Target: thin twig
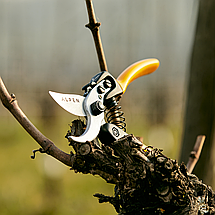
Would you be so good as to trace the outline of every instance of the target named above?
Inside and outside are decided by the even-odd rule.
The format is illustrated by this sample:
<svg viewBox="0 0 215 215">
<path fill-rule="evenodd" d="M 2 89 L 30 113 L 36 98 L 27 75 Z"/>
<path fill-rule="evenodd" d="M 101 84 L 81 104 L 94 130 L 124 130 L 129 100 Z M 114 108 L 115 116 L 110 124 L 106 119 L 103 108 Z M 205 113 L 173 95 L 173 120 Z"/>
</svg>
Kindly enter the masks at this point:
<svg viewBox="0 0 215 215">
<path fill-rule="evenodd" d="M 0 98 L 3 104 L 16 119 L 21 125 L 35 140 L 43 149 L 45 152 L 58 160 L 68 166 L 72 166 L 71 155 L 64 152 L 57 148 L 54 143 L 42 134 L 29 120 L 20 108 L 14 94 L 9 94 L 0 76 Z"/>
<path fill-rule="evenodd" d="M 195 147 L 194 145 L 193 151 L 191 151 L 189 159 L 187 165 L 187 169 L 189 173 L 193 173 L 192 172 L 200 156 L 201 152 L 206 136 L 204 135 L 199 135 L 196 140 Z"/>
<path fill-rule="evenodd" d="M 105 58 L 104 53 L 100 36 L 99 29 L 99 28 L 101 24 L 96 21 L 95 15 L 93 7 L 92 0 L 86 0 L 87 9 L 89 18 L 89 23 L 85 26 L 91 30 L 94 40 L 97 53 L 99 61 L 101 71 L 107 71 L 107 66 Z"/>
</svg>

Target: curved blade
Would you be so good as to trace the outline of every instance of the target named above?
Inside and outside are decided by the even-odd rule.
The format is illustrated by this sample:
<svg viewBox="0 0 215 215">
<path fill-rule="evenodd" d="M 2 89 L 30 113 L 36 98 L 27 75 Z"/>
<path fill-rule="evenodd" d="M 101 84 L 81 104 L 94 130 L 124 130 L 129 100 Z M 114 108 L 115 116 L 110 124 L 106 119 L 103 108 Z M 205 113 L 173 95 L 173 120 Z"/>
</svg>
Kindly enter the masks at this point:
<svg viewBox="0 0 215 215">
<path fill-rule="evenodd" d="M 103 86 L 104 80 L 103 80 L 93 88 L 84 101 L 84 102 L 83 106 L 87 116 L 87 126 L 85 131 L 82 135 L 77 137 L 75 136 L 71 136 L 67 137 L 77 142 L 81 142 L 83 143 L 87 141 L 91 141 L 97 137 L 99 133 L 101 125 L 102 125 L 105 123 L 104 116 L 104 112 L 99 113 L 101 114 L 96 115 L 92 113 L 91 105 L 97 101 L 101 101 L 103 105 L 103 103 L 105 94 L 112 89 L 110 88 L 105 88 L 103 93 L 100 93 L 98 98 L 98 89 Z"/>
<path fill-rule="evenodd" d="M 65 94 L 49 91 L 49 93 L 54 100 L 64 109 L 70 113 L 71 113 L 78 116 L 86 116 L 86 114 L 83 108 L 83 104 L 85 97 L 79 95 L 71 94 Z"/>
<path fill-rule="evenodd" d="M 80 136 L 71 136 L 67 137 L 77 142 L 79 142 L 83 143 L 87 141 L 91 141 L 95 139 L 98 135 L 100 130 L 101 125 L 105 123 L 104 118 L 104 113 L 101 113 L 97 118 L 91 117 L 93 116 L 88 116 L 87 121 L 87 127 L 84 133 Z"/>
</svg>

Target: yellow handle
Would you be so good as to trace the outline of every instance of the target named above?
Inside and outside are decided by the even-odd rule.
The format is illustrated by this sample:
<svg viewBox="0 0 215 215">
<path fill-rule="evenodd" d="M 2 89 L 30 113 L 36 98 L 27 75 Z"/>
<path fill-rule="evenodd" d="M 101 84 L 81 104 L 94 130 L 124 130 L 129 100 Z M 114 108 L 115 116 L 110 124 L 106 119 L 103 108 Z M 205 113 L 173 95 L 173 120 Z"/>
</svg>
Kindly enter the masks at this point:
<svg viewBox="0 0 215 215">
<path fill-rule="evenodd" d="M 140 77 L 151 73 L 155 71 L 159 66 L 159 62 L 157 59 L 151 58 L 152 59 L 147 59 L 139 61 L 133 64 L 127 68 L 121 73 L 117 79 L 117 80 L 121 87 L 123 91 L 124 94 L 127 88 L 127 87 L 131 82 Z"/>
</svg>

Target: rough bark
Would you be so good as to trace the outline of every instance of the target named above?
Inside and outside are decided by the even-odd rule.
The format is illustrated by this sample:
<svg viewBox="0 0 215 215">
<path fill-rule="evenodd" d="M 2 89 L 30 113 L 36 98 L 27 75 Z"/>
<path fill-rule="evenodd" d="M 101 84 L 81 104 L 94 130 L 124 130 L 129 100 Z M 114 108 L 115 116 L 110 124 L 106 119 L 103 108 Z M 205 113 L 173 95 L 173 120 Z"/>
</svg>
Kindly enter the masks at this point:
<svg viewBox="0 0 215 215">
<path fill-rule="evenodd" d="M 0 78 L 0 98 L 3 104 L 14 116 L 26 130 L 37 142 L 42 148 L 35 150 L 40 152 L 45 153 L 57 159 L 63 163 L 71 167 L 72 170 L 86 174 L 98 175 L 104 179 L 109 183 L 115 184 L 115 192 L 113 196 L 106 196 L 102 194 L 95 194 L 94 196 L 99 198 L 99 202 L 108 202 L 112 204 L 120 215 L 129 215 L 134 213 L 138 215 L 157 214 L 215 214 L 215 205 L 214 198 L 215 194 L 211 188 L 203 183 L 194 175 L 188 173 L 186 167 L 183 163 L 180 166 L 176 161 L 169 158 L 164 155 L 161 150 L 150 147 L 146 148 L 139 140 L 132 135 L 125 136 L 123 138 L 108 145 L 100 144 L 97 139 L 91 142 L 81 143 L 70 141 L 69 143 L 74 149 L 75 153 L 68 154 L 60 150 L 49 139 L 42 135 L 28 119 L 19 107 L 14 95 L 9 95 L 3 83 Z M 67 133 L 66 138 L 71 135 L 78 136 L 84 132 L 85 124 L 79 120 L 75 120 Z"/>
<path fill-rule="evenodd" d="M 139 215 L 156 214 L 191 214 L 195 215 L 200 214 L 215 214 L 215 205 L 214 198 L 215 194 L 211 188 L 200 181 L 195 175 L 189 174 L 184 164 L 179 165 L 176 161 L 169 158 L 164 155 L 161 150 L 151 147 L 145 148 L 141 142 L 131 134 L 123 138 L 108 145 L 100 144 L 97 139 L 91 142 L 81 143 L 70 141 L 69 144 L 74 148 L 75 153 L 68 154 L 60 150 L 49 139 L 42 135 L 28 119 L 19 107 L 14 95 L 9 95 L 1 79 L 0 80 L 0 97 L 3 104 L 13 115 L 26 130 L 37 142 L 42 148 L 35 151 L 46 153 L 54 157 L 63 163 L 71 167 L 72 170 L 86 174 L 98 175 L 104 179 L 109 183 L 115 184 L 115 192 L 113 196 L 106 196 L 102 194 L 93 195 L 98 198 L 100 202 L 108 202 L 112 204 L 119 215 L 126 215 L 135 214 Z M 89 16 L 89 22 L 88 26 L 92 32 L 95 42 L 101 70 L 107 70 L 98 29 L 100 24 L 96 22 L 92 6 L 91 0 L 86 0 Z M 66 136 L 74 135 L 78 136 L 82 134 L 85 128 L 84 123 L 79 120 L 75 120 L 71 126 Z M 188 150 L 188 154 L 192 149 Z"/>
<path fill-rule="evenodd" d="M 179 165 L 176 160 L 172 160 L 164 155 L 161 150 L 152 147 L 144 148 L 141 142 L 131 134 L 123 138 L 108 145 L 101 144 L 101 147 L 97 139 L 91 142 L 81 143 L 72 141 L 69 143 L 74 149 L 76 153 L 72 155 L 74 162 L 71 169 L 76 172 L 80 172 L 86 174 L 99 175 L 109 183 L 115 184 L 115 192 L 113 196 L 106 196 L 102 194 L 93 195 L 98 198 L 100 203 L 105 202 L 111 203 L 115 208 L 118 214 L 123 215 L 138 214 L 136 215 L 167 214 L 190 214 L 194 215 L 201 214 L 215 214 L 215 205 L 214 198 L 215 194 L 211 188 L 203 183 L 193 174 L 189 174 L 184 164 Z M 72 125 L 66 136 L 81 134 L 84 130 L 84 123 L 78 120 L 72 123 Z"/>
</svg>

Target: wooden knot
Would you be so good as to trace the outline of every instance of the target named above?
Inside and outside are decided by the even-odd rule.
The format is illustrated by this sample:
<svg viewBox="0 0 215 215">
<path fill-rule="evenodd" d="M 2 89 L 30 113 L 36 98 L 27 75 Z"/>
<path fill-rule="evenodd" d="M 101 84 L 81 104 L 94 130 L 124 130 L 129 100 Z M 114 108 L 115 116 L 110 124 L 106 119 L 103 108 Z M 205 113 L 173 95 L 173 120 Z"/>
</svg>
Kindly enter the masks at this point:
<svg viewBox="0 0 215 215">
<path fill-rule="evenodd" d="M 95 23 L 89 23 L 84 26 L 88 28 L 91 30 L 92 31 L 98 30 L 101 25 L 101 23 L 99 22 Z"/>
</svg>

